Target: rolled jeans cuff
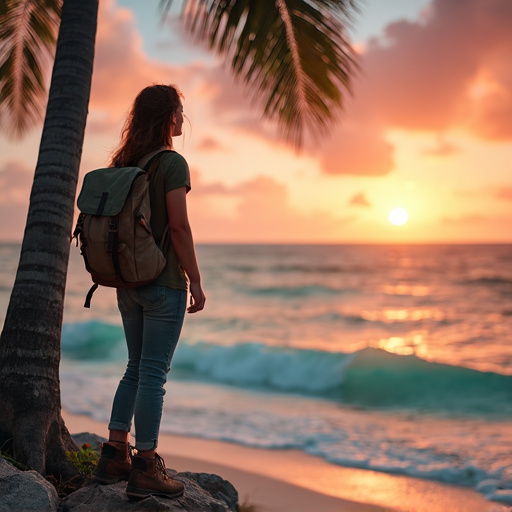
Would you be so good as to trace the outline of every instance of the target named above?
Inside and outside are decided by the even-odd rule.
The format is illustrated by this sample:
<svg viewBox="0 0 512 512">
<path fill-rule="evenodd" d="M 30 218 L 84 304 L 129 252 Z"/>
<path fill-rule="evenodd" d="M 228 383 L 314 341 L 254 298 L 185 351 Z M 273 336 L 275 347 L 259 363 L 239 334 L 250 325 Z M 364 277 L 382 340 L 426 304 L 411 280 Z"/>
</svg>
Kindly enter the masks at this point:
<svg viewBox="0 0 512 512">
<path fill-rule="evenodd" d="M 117 430 L 126 432 L 130 432 L 131 428 L 131 424 L 128 425 L 124 423 L 120 422 L 111 421 L 108 425 L 108 430 Z"/>
<path fill-rule="evenodd" d="M 144 442 L 136 441 L 136 444 L 137 450 L 153 450 L 157 448 L 157 440 L 152 440 L 154 441 L 148 441 Z"/>
</svg>

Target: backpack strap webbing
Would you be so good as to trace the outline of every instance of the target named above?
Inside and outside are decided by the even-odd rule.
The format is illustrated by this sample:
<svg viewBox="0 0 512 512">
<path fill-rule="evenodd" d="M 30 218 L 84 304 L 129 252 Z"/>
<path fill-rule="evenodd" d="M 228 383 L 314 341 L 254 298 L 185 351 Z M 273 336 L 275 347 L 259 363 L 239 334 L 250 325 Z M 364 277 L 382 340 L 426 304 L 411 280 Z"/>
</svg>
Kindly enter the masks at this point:
<svg viewBox="0 0 512 512">
<path fill-rule="evenodd" d="M 108 192 L 103 192 L 100 200 L 98 206 L 96 213 L 98 216 L 102 215 L 104 210 L 105 204 L 108 198 Z"/>
<path fill-rule="evenodd" d="M 88 292 L 86 296 L 86 299 L 84 305 L 85 308 L 90 308 L 90 305 L 93 293 L 95 292 L 98 287 L 98 283 L 94 283 Z"/>
</svg>

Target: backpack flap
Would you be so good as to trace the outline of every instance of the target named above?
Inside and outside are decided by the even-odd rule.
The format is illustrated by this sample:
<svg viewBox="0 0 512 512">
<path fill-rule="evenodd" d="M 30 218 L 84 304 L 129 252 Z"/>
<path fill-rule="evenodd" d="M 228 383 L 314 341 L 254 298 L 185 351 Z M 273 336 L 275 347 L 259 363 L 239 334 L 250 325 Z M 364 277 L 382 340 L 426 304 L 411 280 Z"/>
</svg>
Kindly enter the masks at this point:
<svg viewBox="0 0 512 512">
<path fill-rule="evenodd" d="M 93 215 L 114 216 L 119 214 L 123 207 L 135 179 L 145 172 L 138 167 L 126 167 L 124 168 L 108 168 L 98 169 L 90 172 L 85 175 L 82 188 L 77 201 L 77 206 L 82 213 Z"/>
</svg>

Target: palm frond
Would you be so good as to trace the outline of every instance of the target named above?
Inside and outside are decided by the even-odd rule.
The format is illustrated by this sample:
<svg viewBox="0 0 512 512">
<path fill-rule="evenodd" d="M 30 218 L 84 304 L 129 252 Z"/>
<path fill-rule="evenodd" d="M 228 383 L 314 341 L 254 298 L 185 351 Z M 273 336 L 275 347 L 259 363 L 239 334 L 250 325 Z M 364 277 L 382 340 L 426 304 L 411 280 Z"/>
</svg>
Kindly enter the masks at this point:
<svg viewBox="0 0 512 512">
<path fill-rule="evenodd" d="M 357 9 L 355 0 L 189 0 L 184 2 L 183 16 L 186 28 L 199 40 L 207 44 L 209 48 L 228 59 L 234 75 L 246 85 L 252 101 L 262 109 L 263 117 L 277 122 L 287 139 L 300 148 L 306 131 L 317 137 L 325 133 L 334 120 L 338 118 L 343 109 L 344 99 L 350 91 L 351 78 L 358 70 L 357 59 L 346 34 L 346 29 L 351 23 Z M 161 8 L 165 11 L 170 7 L 172 0 L 161 0 Z"/>
<path fill-rule="evenodd" d="M 2 0 L 0 10 L 0 126 L 9 136 L 19 137 L 41 119 L 45 95 L 45 81 L 44 64 L 48 62 L 55 44 L 62 0 Z"/>
</svg>

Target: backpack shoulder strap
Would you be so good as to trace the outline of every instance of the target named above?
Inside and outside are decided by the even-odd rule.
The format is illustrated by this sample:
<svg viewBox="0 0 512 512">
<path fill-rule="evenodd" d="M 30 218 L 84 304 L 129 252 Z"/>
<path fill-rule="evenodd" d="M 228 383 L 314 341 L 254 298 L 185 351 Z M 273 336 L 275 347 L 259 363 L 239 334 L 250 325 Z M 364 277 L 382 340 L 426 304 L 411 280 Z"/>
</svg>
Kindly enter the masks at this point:
<svg viewBox="0 0 512 512">
<path fill-rule="evenodd" d="M 154 170 L 155 170 L 160 161 L 160 160 L 164 153 L 169 153 L 174 151 L 171 150 L 162 150 L 152 155 L 143 167 L 143 170 L 149 175 L 151 175 Z M 154 165 L 155 161 L 159 161 L 157 165 Z"/>
<path fill-rule="evenodd" d="M 147 163 L 144 165 L 143 170 L 151 177 L 152 173 L 157 169 L 160 163 L 161 158 L 164 153 L 173 153 L 173 150 L 163 150 L 150 157 Z M 158 245 L 165 255 L 168 245 L 169 233 L 170 229 L 168 221 L 163 233 Z M 156 165 L 153 164 L 157 161 Z"/>
</svg>

